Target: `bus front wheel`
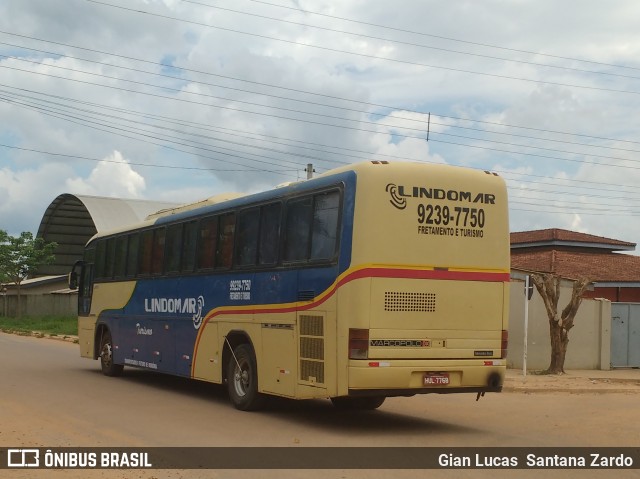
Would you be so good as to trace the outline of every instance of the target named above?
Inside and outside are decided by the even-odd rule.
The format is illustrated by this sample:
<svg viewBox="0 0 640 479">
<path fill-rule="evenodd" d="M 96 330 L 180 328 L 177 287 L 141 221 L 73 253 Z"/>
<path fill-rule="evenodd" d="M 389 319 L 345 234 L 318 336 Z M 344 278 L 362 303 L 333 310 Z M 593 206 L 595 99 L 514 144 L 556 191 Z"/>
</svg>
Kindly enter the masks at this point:
<svg viewBox="0 0 640 479">
<path fill-rule="evenodd" d="M 335 397 L 330 399 L 336 408 L 344 410 L 372 410 L 376 409 L 382 405 L 387 397 L 384 396 L 373 396 L 369 397 Z"/>
<path fill-rule="evenodd" d="M 227 383 L 229 396 L 232 403 L 238 410 L 248 411 L 260 409 L 264 403 L 264 396 L 258 392 L 258 384 L 257 365 L 255 355 L 251 346 L 247 344 L 240 344 L 234 349 L 232 354 L 227 363 Z"/>
<path fill-rule="evenodd" d="M 119 364 L 115 364 L 113 360 L 113 344 L 111 334 L 109 331 L 105 331 L 102 337 L 101 344 L 100 354 L 101 368 L 104 375 L 113 377 L 118 376 L 122 373 L 124 366 Z"/>
</svg>

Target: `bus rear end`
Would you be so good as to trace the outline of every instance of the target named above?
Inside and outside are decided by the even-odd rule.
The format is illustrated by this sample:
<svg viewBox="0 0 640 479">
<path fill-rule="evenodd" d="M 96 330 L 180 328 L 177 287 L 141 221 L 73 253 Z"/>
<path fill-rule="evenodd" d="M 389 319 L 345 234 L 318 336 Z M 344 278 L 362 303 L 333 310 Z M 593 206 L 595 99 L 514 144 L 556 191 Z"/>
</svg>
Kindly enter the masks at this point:
<svg viewBox="0 0 640 479">
<path fill-rule="evenodd" d="M 348 358 L 338 381 L 338 395 L 350 397 L 382 397 L 434 392 L 439 393 L 501 391 L 506 368 L 509 270 L 509 241 L 507 195 L 504 181 L 495 174 L 441 165 L 401 164 L 379 164 L 367 165 L 357 171 L 357 191 L 355 204 L 351 267 L 342 280 L 338 301 L 338 326 L 342 351 Z"/>
</svg>

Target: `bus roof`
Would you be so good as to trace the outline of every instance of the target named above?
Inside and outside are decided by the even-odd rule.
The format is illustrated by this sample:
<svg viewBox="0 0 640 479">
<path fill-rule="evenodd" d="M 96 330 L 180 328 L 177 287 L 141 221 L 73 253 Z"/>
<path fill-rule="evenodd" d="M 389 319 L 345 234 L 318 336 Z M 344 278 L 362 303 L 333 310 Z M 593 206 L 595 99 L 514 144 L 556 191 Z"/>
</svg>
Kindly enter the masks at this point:
<svg viewBox="0 0 640 479">
<path fill-rule="evenodd" d="M 107 231 L 100 232 L 90 239 L 88 244 L 99 238 L 173 222 L 215 213 L 242 206 L 282 198 L 311 190 L 329 186 L 347 175 L 365 176 L 369 173 L 380 172 L 384 168 L 412 170 L 417 168 L 443 171 L 443 169 L 456 170 L 458 174 L 476 175 L 489 173 L 490 172 L 443 164 L 412 162 L 367 161 L 348 165 L 329 170 L 309 180 L 298 181 L 284 184 L 266 191 L 247 195 L 236 193 L 222 193 L 200 201 L 171 208 L 161 210 L 148 216 L 145 220 L 137 224 L 129 225 Z"/>
</svg>

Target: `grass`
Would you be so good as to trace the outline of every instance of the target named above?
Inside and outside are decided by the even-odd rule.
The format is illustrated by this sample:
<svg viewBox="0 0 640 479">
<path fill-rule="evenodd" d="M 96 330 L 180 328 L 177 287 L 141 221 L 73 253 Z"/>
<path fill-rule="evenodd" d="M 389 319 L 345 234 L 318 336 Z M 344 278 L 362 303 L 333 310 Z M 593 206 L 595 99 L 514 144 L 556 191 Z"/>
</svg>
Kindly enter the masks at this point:
<svg viewBox="0 0 640 479">
<path fill-rule="evenodd" d="M 29 317 L 24 317 L 20 319 L 0 316 L 0 330 L 11 333 L 26 334 L 30 334 L 33 332 L 54 336 L 74 336 L 78 334 L 77 325 L 77 317 L 73 316 L 51 316 Z"/>
</svg>

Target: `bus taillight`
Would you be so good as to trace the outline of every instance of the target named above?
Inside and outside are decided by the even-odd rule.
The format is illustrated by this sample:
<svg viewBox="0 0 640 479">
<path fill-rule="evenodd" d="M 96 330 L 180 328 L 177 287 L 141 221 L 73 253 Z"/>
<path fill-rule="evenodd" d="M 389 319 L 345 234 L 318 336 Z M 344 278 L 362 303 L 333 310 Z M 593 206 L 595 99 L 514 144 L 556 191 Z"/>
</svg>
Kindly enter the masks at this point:
<svg viewBox="0 0 640 479">
<path fill-rule="evenodd" d="M 369 334 L 369 329 L 349 329 L 349 359 L 368 359 Z"/>
<path fill-rule="evenodd" d="M 501 347 L 501 359 L 505 359 L 507 357 L 508 337 L 508 331 L 506 330 L 502 330 Z"/>
</svg>

